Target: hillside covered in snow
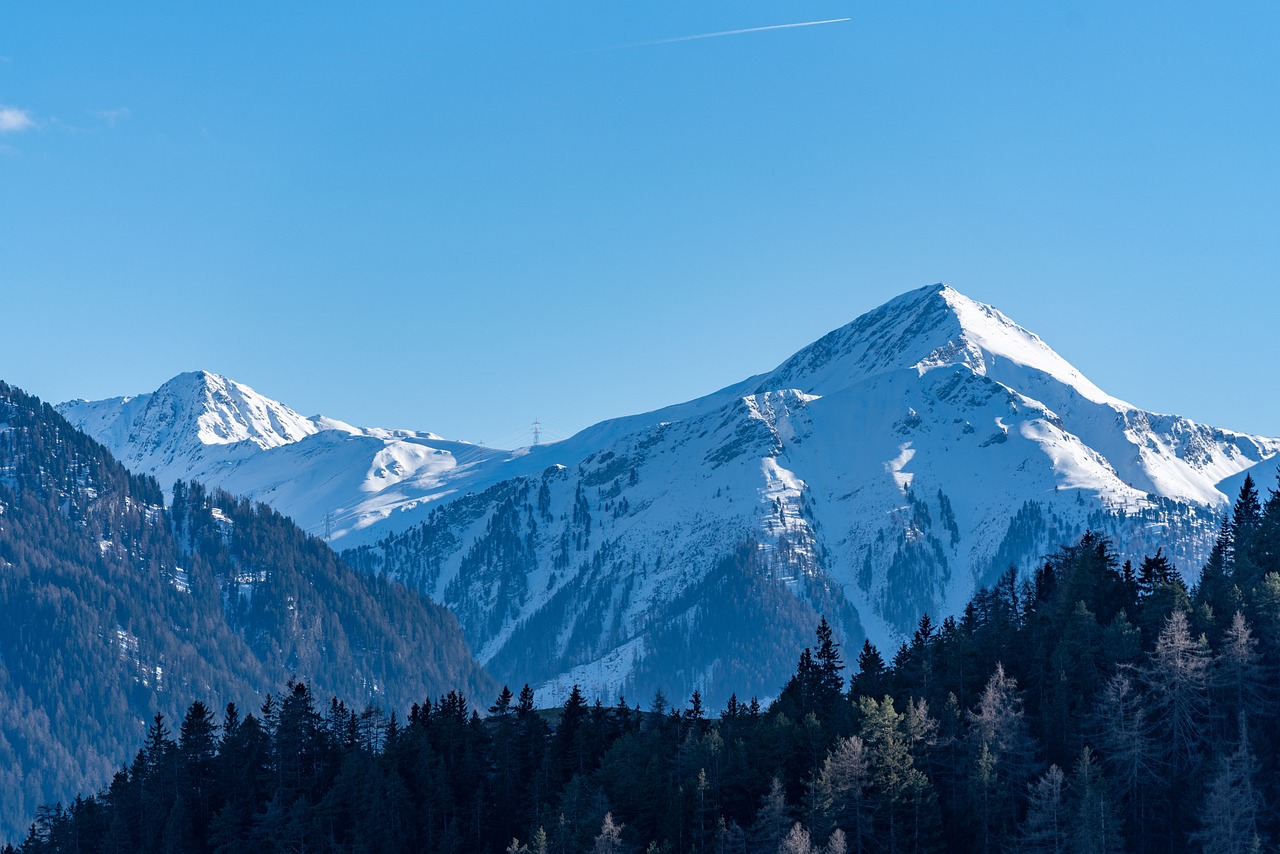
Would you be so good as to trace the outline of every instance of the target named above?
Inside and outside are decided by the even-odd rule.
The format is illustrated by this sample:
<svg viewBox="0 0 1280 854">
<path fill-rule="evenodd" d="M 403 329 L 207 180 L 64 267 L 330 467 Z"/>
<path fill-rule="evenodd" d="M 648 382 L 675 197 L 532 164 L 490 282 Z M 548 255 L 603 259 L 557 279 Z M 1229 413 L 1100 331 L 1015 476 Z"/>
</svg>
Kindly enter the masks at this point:
<svg viewBox="0 0 1280 854">
<path fill-rule="evenodd" d="M 1119 553 L 1137 558 L 1161 544 L 1182 543 L 1172 557 L 1182 570 L 1194 573 L 1210 547 L 1232 480 L 1280 451 L 1280 442 L 1146 411 L 1103 392 L 1038 338 L 1000 313 L 941 284 L 906 293 L 803 349 L 774 369 L 688 403 L 596 425 L 563 442 L 512 451 L 484 449 L 423 433 L 364 429 L 317 417 L 306 418 L 229 380 L 207 374 L 184 374 L 149 396 L 64 404 L 60 410 L 130 465 L 162 479 L 194 478 L 265 501 L 317 532 L 332 513 L 334 541 L 354 564 L 420 588 L 455 611 L 478 656 L 498 679 L 535 677 L 555 697 L 575 682 L 606 696 L 702 691 L 714 702 L 727 687 L 774 691 L 824 613 L 851 647 L 867 636 L 891 650 L 925 612 L 938 616 L 957 611 L 973 591 L 1013 565 L 1024 569 L 1089 527 L 1114 537 Z"/>
</svg>

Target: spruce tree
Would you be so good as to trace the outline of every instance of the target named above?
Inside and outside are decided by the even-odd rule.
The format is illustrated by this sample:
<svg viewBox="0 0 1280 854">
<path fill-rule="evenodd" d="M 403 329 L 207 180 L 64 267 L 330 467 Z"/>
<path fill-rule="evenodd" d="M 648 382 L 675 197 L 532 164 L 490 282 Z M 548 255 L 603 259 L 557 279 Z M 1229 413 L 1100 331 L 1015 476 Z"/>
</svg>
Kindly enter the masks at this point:
<svg viewBox="0 0 1280 854">
<path fill-rule="evenodd" d="M 869 640 L 865 640 L 862 649 L 858 656 L 858 672 L 851 681 L 849 692 L 850 699 L 856 704 L 859 697 L 878 697 L 883 695 L 885 688 L 885 662 L 877 648 Z"/>
<path fill-rule="evenodd" d="M 1232 555 L 1232 575 L 1237 587 L 1243 591 L 1251 589 L 1262 579 L 1262 568 L 1258 560 L 1259 540 L 1263 518 L 1257 490 L 1251 475 L 1247 474 L 1231 513 Z"/>
</svg>

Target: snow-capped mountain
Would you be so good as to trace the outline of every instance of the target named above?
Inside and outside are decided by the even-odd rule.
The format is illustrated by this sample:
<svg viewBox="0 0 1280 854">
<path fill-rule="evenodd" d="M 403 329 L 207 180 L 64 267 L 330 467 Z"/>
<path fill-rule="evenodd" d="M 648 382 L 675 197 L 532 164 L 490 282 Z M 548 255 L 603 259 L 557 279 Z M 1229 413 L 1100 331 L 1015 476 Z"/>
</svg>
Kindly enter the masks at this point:
<svg viewBox="0 0 1280 854">
<path fill-rule="evenodd" d="M 1038 338 L 996 311 L 941 284 L 906 293 L 817 341 L 770 371 L 696 400 L 651 413 L 603 422 L 557 444 L 485 455 L 466 464 L 463 447 L 419 434 L 385 435 L 305 418 L 318 431 L 276 448 L 242 440 L 215 454 L 206 443 L 187 473 L 266 500 L 290 514 L 294 476 L 316 484 L 343 477 L 336 461 L 359 459 L 330 502 L 350 518 L 349 560 L 415 585 L 455 610 L 481 661 L 500 679 L 537 680 L 555 695 L 576 681 L 604 695 L 699 688 L 713 701 L 732 690 L 776 691 L 822 612 L 842 631 L 846 644 L 895 642 L 927 611 L 936 616 L 958 610 L 973 591 L 1011 566 L 1026 567 L 1088 527 L 1112 534 L 1122 553 L 1138 556 L 1160 545 L 1188 544 L 1172 557 L 1192 573 L 1206 554 L 1227 496 L 1217 485 L 1279 452 L 1280 441 L 1200 425 L 1180 417 L 1149 413 L 1103 392 Z M 412 445 L 421 455 L 404 463 L 391 487 L 370 483 L 375 448 L 352 445 L 373 438 L 384 443 L 377 453 Z M 112 404 L 78 404 L 63 410 L 115 451 Z M 220 469 L 229 449 L 239 449 L 228 474 Z"/>
<path fill-rule="evenodd" d="M 179 374 L 152 393 L 96 401 L 72 400 L 57 407 L 67 419 L 102 443 L 131 470 L 152 474 L 169 489 L 176 480 L 195 480 L 271 504 L 311 532 L 354 543 L 369 526 L 377 526 L 378 536 L 397 529 L 398 511 L 411 511 L 422 499 L 450 493 L 449 483 L 460 475 L 472 478 L 489 463 L 510 457 L 510 453 L 443 439 L 429 432 L 356 427 L 321 415 L 307 417 L 226 377 L 200 371 Z"/>
</svg>

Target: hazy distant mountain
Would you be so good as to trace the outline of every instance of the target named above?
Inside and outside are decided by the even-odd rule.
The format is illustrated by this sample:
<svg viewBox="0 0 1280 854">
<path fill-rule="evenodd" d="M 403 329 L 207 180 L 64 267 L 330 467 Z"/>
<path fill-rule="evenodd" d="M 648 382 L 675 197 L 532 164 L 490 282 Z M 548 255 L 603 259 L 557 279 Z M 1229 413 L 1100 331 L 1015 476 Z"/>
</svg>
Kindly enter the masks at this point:
<svg viewBox="0 0 1280 854">
<path fill-rule="evenodd" d="M 168 458 L 198 460 L 189 473 L 260 498 L 312 526 L 322 523 L 325 506 L 336 509 L 350 560 L 420 588 L 455 611 L 479 656 L 499 678 L 538 680 L 555 695 L 575 680 L 604 693 L 646 694 L 659 686 L 678 695 L 697 685 L 717 701 L 722 688 L 776 690 L 823 612 L 853 645 L 866 634 L 885 645 L 909 631 L 922 612 L 949 613 L 1010 565 L 1023 566 L 1089 527 L 1113 534 L 1121 551 L 1135 555 L 1172 541 L 1188 544 L 1172 556 L 1187 570 L 1204 559 L 1226 497 L 1217 484 L 1275 454 L 1280 442 L 1146 412 L 1103 392 L 1039 339 L 992 308 L 937 284 L 905 294 L 806 347 L 774 370 L 690 402 L 597 425 L 564 442 L 510 452 L 484 451 L 424 434 L 363 430 L 318 419 L 300 419 L 319 429 L 285 445 L 214 445 L 189 425 L 161 421 L 163 440 L 121 425 L 139 423 L 124 400 L 63 405 L 64 413 L 132 460 L 138 448 L 177 446 Z M 246 425 L 226 436 L 267 435 L 266 428 Z M 216 425 L 227 421 L 232 408 L 217 403 Z M 324 502 L 299 499 L 322 491 Z"/>
<path fill-rule="evenodd" d="M 130 757 L 155 712 L 166 713 L 170 730 L 190 701 L 237 702 L 249 713 L 293 676 L 308 682 L 322 700 L 335 694 L 358 708 L 371 701 L 399 709 L 457 687 L 484 698 L 493 694 L 494 684 L 473 659 L 453 615 L 399 585 L 353 571 L 328 548 L 270 508 L 187 483 L 172 495 L 169 509 L 154 478 L 128 473 L 101 445 L 73 427 L 49 405 L 0 382 L 0 622 L 0 837 L 16 838 L 39 806 L 105 783 Z"/>
</svg>

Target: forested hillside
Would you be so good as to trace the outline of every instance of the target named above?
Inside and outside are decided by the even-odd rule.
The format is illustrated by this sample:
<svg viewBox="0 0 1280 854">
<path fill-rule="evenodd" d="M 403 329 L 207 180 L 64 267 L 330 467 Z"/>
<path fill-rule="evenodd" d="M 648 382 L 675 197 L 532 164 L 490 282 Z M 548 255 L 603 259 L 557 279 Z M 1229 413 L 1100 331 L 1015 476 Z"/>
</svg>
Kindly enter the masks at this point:
<svg viewBox="0 0 1280 854">
<path fill-rule="evenodd" d="M 0 382 L 0 614 L 0 832 L 13 837 L 27 827 L 39 804 L 69 797 L 77 790 L 105 784 L 131 753 L 155 712 L 176 716 L 195 699 L 257 703 L 292 675 L 307 679 L 327 693 L 395 706 L 450 687 L 489 691 L 491 683 L 472 658 L 451 615 L 397 585 L 352 572 L 323 544 L 271 509 L 180 483 L 170 512 L 154 479 L 129 474 L 106 450 L 70 425 L 50 407 Z"/>
<path fill-rule="evenodd" d="M 718 716 L 709 715 L 698 694 L 675 706 L 658 694 L 644 711 L 626 702 L 590 705 L 577 688 L 556 713 L 538 712 L 528 686 L 516 698 L 505 688 L 483 718 L 457 691 L 412 706 L 406 717 L 320 702 L 306 685 L 294 683 L 251 715 L 229 707 L 219 722 L 204 704 L 193 704 L 175 732 L 158 717 L 134 761 L 100 795 L 44 810 L 19 851 L 146 851 L 718 852 L 821 852 L 1026 851 L 1240 852 L 1266 850 L 1280 835 L 1280 722 L 1274 676 L 1280 663 L 1280 495 L 1263 503 L 1247 480 L 1198 585 L 1188 591 L 1163 552 L 1121 566 L 1105 538 L 1089 533 L 1025 574 L 1011 569 L 995 587 L 978 592 L 960 617 L 936 624 L 926 616 L 890 661 L 867 642 L 850 665 L 826 621 L 772 705 L 732 698 Z"/>
</svg>

